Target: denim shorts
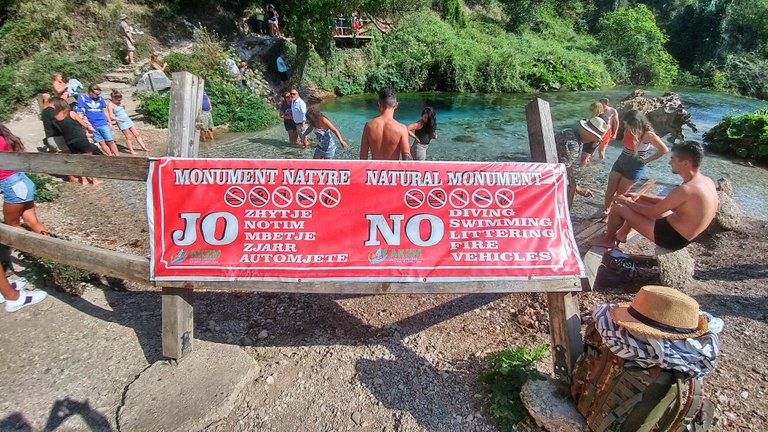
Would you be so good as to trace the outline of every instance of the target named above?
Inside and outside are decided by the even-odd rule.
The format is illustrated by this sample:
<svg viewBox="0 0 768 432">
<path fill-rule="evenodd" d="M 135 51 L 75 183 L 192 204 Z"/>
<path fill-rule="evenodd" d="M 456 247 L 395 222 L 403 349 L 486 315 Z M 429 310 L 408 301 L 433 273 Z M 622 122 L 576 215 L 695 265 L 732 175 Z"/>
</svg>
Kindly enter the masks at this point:
<svg viewBox="0 0 768 432">
<path fill-rule="evenodd" d="M 36 187 L 32 181 L 22 172 L 16 172 L 16 173 L 0 181 L 0 187 L 4 196 L 4 202 L 11 204 L 20 204 L 34 201 L 34 194 L 36 190 Z"/>
<path fill-rule="evenodd" d="M 109 125 L 94 127 L 93 138 L 94 142 L 98 143 L 105 141 L 112 141 L 114 140 L 111 129 Z"/>
<path fill-rule="evenodd" d="M 625 153 L 622 153 L 613 165 L 611 170 L 621 174 L 625 178 L 635 181 L 639 181 L 644 175 L 648 167 L 638 159 Z"/>
</svg>

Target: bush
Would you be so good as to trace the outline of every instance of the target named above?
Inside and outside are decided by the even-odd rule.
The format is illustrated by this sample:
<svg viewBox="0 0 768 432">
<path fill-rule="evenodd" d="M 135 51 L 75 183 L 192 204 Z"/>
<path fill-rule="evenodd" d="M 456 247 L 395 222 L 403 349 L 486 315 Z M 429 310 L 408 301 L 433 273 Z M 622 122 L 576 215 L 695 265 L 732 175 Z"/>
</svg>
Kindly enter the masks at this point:
<svg viewBox="0 0 768 432">
<path fill-rule="evenodd" d="M 162 95 L 155 93 L 137 93 L 139 100 L 139 109 L 142 110 L 145 117 L 148 122 L 159 128 L 167 128 L 169 119 L 170 98 L 169 94 Z"/>
<path fill-rule="evenodd" d="M 734 154 L 740 157 L 768 161 L 768 107 L 757 111 L 739 116 L 725 116 L 719 124 L 703 135 L 704 140 L 714 152 L 729 154 Z"/>
<path fill-rule="evenodd" d="M 519 396 L 522 386 L 529 378 L 538 376 L 538 372 L 531 366 L 534 362 L 539 360 L 549 347 L 543 344 L 535 348 L 519 347 L 515 349 L 508 349 L 490 355 L 484 360 L 490 368 L 480 376 L 480 380 L 489 386 L 491 391 L 490 404 L 488 408 L 488 413 L 497 423 L 502 432 L 514 430 L 514 425 L 520 422 L 526 416 L 526 411 Z"/>
<path fill-rule="evenodd" d="M 616 71 L 615 80 L 623 84 L 667 86 L 673 82 L 679 70 L 676 60 L 667 52 L 663 45 L 669 40 L 657 25 L 653 14 L 644 4 L 638 4 L 632 7 L 621 9 L 604 15 L 599 24 L 600 30 L 597 40 L 610 41 L 604 47 L 606 57 L 617 57 L 616 65 L 620 64 L 625 65 L 627 71 Z M 625 82 L 618 79 L 626 75 L 629 80 Z"/>
<path fill-rule="evenodd" d="M 742 54 L 740 55 L 728 55 L 723 66 L 724 72 L 728 77 L 729 86 L 737 89 L 740 94 L 765 100 L 768 100 L 768 75 L 765 74 L 768 69 L 768 60 L 760 57 L 754 54 Z"/>
<path fill-rule="evenodd" d="M 25 252 L 20 251 L 20 255 L 26 260 L 32 263 L 42 273 L 45 283 L 54 287 L 58 290 L 62 291 L 74 296 L 79 296 L 83 294 L 86 283 L 94 279 L 96 275 L 90 272 L 73 267 L 65 265 L 49 259 L 39 257 Z"/>
<path fill-rule="evenodd" d="M 38 203 L 45 202 L 52 202 L 59 194 L 59 189 L 60 183 L 49 175 L 29 173 L 27 175 L 35 185 L 36 189 L 34 197 L 34 201 Z"/>
<path fill-rule="evenodd" d="M 260 99 L 255 97 L 251 97 L 246 100 L 239 108 L 233 116 L 229 129 L 233 132 L 241 132 L 262 130 L 277 123 L 279 120 L 276 110 Z"/>
</svg>

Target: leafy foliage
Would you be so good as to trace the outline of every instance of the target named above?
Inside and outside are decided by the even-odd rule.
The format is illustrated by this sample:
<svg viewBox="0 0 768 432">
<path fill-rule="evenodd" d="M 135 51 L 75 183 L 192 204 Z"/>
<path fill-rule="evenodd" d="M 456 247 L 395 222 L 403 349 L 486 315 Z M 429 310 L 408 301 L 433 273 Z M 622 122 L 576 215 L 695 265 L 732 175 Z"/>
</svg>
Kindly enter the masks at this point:
<svg viewBox="0 0 768 432">
<path fill-rule="evenodd" d="M 36 189 L 34 197 L 34 201 L 38 203 L 45 202 L 52 202 L 59 194 L 59 189 L 60 183 L 49 175 L 29 173 L 27 175 L 35 185 Z"/>
<path fill-rule="evenodd" d="M 18 253 L 38 269 L 46 283 L 54 287 L 59 290 L 74 296 L 78 296 L 82 295 L 86 286 L 84 282 L 88 282 L 96 277 L 93 273 L 72 267 L 44 258 L 21 251 Z"/>
<path fill-rule="evenodd" d="M 705 141 L 713 151 L 729 154 L 734 154 L 740 157 L 768 161 L 768 108 L 758 110 L 754 113 L 749 113 L 739 116 L 725 116 L 722 121 L 703 136 Z"/>
<path fill-rule="evenodd" d="M 156 127 L 161 128 L 168 128 L 170 102 L 170 98 L 169 94 L 162 95 L 152 92 L 154 93 L 138 93 L 136 94 L 139 99 L 139 108 L 143 113 L 147 121 Z"/>
<path fill-rule="evenodd" d="M 549 350 L 549 345 L 542 344 L 532 349 L 524 346 L 513 349 L 507 349 L 487 356 L 485 361 L 490 368 L 481 375 L 480 380 L 489 386 L 491 393 L 491 401 L 487 411 L 494 418 L 502 432 L 512 431 L 515 424 L 521 421 L 525 417 L 526 411 L 519 396 L 520 391 L 524 383 L 530 378 L 539 376 L 537 370 L 532 367 L 533 363 L 539 360 L 545 352 Z"/>
<path fill-rule="evenodd" d="M 255 131 L 262 130 L 277 123 L 279 120 L 276 110 L 260 99 L 256 98 L 249 98 L 243 104 L 235 113 L 230 123 L 230 131 L 234 132 Z"/>
<path fill-rule="evenodd" d="M 664 46 L 668 39 L 666 35 L 657 26 L 653 13 L 642 3 L 635 6 L 606 14 L 600 21 L 598 39 L 606 42 L 603 47 L 607 57 L 612 57 L 617 60 L 612 63 L 614 67 L 621 66 L 626 70 L 614 69 L 610 70 L 615 78 L 626 78 L 627 82 L 619 81 L 626 84 L 667 86 L 673 81 L 678 72 L 678 64 L 666 50 Z"/>
</svg>

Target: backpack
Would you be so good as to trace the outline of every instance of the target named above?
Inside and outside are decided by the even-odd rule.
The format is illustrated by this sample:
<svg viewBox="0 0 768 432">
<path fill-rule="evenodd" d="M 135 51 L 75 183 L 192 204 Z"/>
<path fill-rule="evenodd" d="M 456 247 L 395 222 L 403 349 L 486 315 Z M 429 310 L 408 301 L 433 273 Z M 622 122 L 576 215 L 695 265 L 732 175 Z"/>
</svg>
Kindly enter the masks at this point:
<svg viewBox="0 0 768 432">
<path fill-rule="evenodd" d="M 630 281 L 636 277 L 639 272 L 631 256 L 617 249 L 613 249 L 604 253 L 600 267 L 603 271 L 598 271 L 598 277 L 599 281 L 595 284 L 602 286 L 617 286 Z"/>
<path fill-rule="evenodd" d="M 615 355 L 603 344 L 601 335 L 593 322 L 587 327 L 583 353 L 575 363 L 570 390 L 578 411 L 585 417 L 589 430 L 595 432 L 613 431 L 630 432 L 658 432 L 707 431 L 711 423 L 714 407 L 702 397 L 702 378 L 686 378 L 676 371 L 655 367 L 644 369 Z"/>
</svg>

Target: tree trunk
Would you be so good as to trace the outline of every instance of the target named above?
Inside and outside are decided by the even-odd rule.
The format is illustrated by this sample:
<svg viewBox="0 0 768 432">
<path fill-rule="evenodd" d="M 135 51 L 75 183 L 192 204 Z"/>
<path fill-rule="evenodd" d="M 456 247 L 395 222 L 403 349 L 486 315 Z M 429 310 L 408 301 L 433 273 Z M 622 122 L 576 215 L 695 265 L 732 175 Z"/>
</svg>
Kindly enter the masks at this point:
<svg viewBox="0 0 768 432">
<path fill-rule="evenodd" d="M 292 74 L 290 78 L 290 84 L 297 88 L 302 84 L 304 71 L 309 58 L 311 47 L 309 40 L 303 37 L 296 35 L 295 38 L 296 47 L 297 51 Z"/>
</svg>

